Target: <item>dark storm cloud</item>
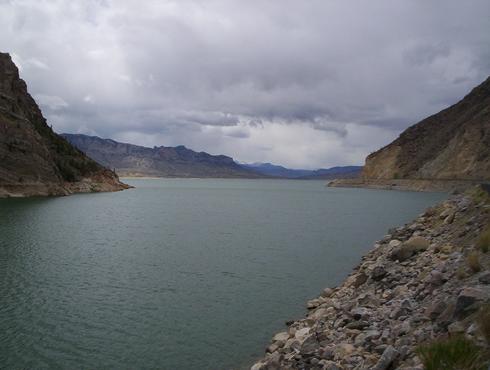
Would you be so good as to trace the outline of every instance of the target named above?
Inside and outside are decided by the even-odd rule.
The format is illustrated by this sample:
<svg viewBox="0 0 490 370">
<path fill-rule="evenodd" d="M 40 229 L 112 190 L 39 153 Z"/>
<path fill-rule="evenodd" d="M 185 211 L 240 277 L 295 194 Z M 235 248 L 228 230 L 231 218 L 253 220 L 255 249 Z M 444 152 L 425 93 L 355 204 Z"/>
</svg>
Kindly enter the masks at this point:
<svg viewBox="0 0 490 370">
<path fill-rule="evenodd" d="M 274 1 L 187 0 L 171 1 L 65 1 L 14 0 L 0 3 L 1 49 L 12 53 L 33 93 L 56 130 L 96 134 L 151 145 L 186 145 L 195 149 L 227 154 L 246 161 L 271 161 L 289 165 L 313 167 L 357 163 L 369 152 L 385 144 L 410 124 L 455 102 L 490 74 L 490 3 L 486 1 L 334 1 L 314 0 L 306 2 L 288 0 Z"/>
</svg>

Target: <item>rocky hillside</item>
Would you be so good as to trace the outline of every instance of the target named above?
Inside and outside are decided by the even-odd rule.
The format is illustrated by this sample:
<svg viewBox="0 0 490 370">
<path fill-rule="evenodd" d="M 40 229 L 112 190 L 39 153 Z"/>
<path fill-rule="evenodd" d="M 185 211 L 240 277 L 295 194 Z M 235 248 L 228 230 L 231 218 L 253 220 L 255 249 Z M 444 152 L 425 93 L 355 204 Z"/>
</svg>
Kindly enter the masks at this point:
<svg viewBox="0 0 490 370">
<path fill-rule="evenodd" d="M 28 93 L 26 84 L 19 76 L 19 72 L 8 53 L 0 53 L 0 197 L 13 196 L 56 195 L 65 195 L 75 192 L 108 191 L 120 190 L 128 187 L 119 181 L 117 176 L 111 171 L 101 166 L 86 156 L 53 131 L 48 125 L 35 101 Z"/>
<path fill-rule="evenodd" d="M 340 181 L 332 185 L 338 185 L 377 186 L 381 187 L 388 186 L 427 189 L 433 185 L 437 187 L 445 186 L 449 188 L 464 182 L 490 181 L 490 76 L 486 81 L 472 90 L 469 94 L 456 104 L 434 115 L 427 118 L 405 130 L 395 141 L 367 157 L 362 176 L 362 183 L 358 182 Z"/>
<path fill-rule="evenodd" d="M 213 155 L 203 152 L 195 152 L 183 146 L 167 147 L 162 146 L 151 148 L 124 143 L 92 136 L 73 134 L 63 134 L 64 138 L 96 161 L 114 170 L 121 176 L 179 177 L 200 177 L 237 178 L 251 178 L 262 177 L 258 173 L 242 167 L 234 162 L 232 158 L 222 155 Z"/>
<path fill-rule="evenodd" d="M 489 189 L 478 188 L 469 193 L 456 196 L 430 209 L 409 224 L 392 230 L 374 246 L 340 287 L 325 289 L 322 295 L 307 303 L 308 313 L 304 319 L 288 323 L 286 330 L 275 335 L 267 349 L 265 357 L 253 366 L 252 370 L 279 369 L 321 369 L 330 370 L 353 369 L 413 369 L 425 369 L 430 359 L 434 366 L 430 369 L 487 369 L 489 364 L 490 336 L 490 204 Z"/>
</svg>

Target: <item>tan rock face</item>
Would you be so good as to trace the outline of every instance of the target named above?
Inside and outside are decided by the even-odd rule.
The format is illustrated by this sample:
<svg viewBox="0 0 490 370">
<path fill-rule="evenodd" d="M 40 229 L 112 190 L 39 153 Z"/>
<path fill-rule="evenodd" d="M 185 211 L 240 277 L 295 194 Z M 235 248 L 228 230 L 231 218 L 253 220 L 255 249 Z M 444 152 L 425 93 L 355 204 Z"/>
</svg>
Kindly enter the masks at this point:
<svg viewBox="0 0 490 370">
<path fill-rule="evenodd" d="M 0 196 L 63 195 L 78 192 L 120 190 L 128 187 L 119 182 L 116 175 L 98 164 L 73 147 L 50 128 L 34 100 L 28 93 L 26 84 L 19 76 L 18 70 L 8 54 L 0 53 Z"/>
<path fill-rule="evenodd" d="M 424 120 L 409 128 L 404 132 L 392 143 L 367 157 L 362 177 L 367 180 L 380 179 L 425 179 L 448 180 L 490 180 L 490 77 L 462 100 L 456 104 Z"/>
</svg>

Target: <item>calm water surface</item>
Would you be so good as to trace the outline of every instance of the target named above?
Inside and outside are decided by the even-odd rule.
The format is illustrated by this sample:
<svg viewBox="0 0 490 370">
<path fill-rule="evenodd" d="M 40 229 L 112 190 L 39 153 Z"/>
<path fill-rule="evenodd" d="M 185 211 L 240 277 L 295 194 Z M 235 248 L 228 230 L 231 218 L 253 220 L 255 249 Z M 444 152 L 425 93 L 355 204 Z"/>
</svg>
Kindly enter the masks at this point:
<svg viewBox="0 0 490 370">
<path fill-rule="evenodd" d="M 263 349 L 273 333 L 283 328 L 284 321 L 305 315 L 304 301 L 317 295 L 324 287 L 338 284 L 372 245 L 373 241 L 382 237 L 388 228 L 407 222 L 428 206 L 444 198 L 444 194 L 325 188 L 322 181 L 143 179 L 127 181 L 137 188 L 119 193 L 84 194 L 58 198 L 0 200 L 0 368 L 101 369 L 218 369 L 245 368 L 263 353 Z"/>
</svg>

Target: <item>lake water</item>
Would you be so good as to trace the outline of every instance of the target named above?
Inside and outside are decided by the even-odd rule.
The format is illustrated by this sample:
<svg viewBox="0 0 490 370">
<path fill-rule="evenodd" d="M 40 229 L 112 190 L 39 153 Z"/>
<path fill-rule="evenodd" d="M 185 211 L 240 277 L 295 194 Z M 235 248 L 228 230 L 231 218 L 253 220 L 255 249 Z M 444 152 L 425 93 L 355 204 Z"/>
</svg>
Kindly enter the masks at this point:
<svg viewBox="0 0 490 370">
<path fill-rule="evenodd" d="M 57 198 L 15 199 L 0 200 L 0 368 L 101 369 L 244 369 L 262 355 L 266 344 L 274 333 L 284 328 L 284 321 L 304 316 L 306 300 L 315 297 L 323 288 L 340 283 L 368 249 L 392 227 L 408 222 L 427 207 L 444 198 L 444 194 L 329 188 L 321 181 L 267 180 L 142 179 L 126 181 L 137 188 L 117 193 L 83 194 Z"/>
</svg>

